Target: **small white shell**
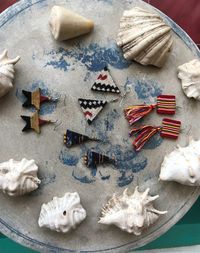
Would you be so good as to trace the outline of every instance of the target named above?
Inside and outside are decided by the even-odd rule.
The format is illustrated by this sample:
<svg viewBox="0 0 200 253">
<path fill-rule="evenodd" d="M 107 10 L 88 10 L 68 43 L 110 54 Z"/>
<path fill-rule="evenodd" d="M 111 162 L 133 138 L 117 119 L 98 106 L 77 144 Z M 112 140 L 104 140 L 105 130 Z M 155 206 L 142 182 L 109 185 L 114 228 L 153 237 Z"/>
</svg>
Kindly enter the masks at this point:
<svg viewBox="0 0 200 253">
<path fill-rule="evenodd" d="M 184 92 L 187 97 L 192 98 L 199 100 L 200 100 L 200 60 L 196 59 L 193 60 L 178 67 L 178 78 L 181 79 L 182 84 L 182 88 Z"/>
<path fill-rule="evenodd" d="M 77 192 L 71 193 L 67 192 L 62 198 L 54 197 L 53 200 L 46 204 L 42 205 L 38 223 L 40 227 L 45 227 L 58 232 L 66 233 L 72 229 L 72 228 L 75 229 L 77 225 L 83 221 L 86 217 L 86 212 L 85 210 L 80 203 L 80 198 L 78 193 Z"/>
<path fill-rule="evenodd" d="M 159 195 L 153 196 L 148 195 L 150 189 L 149 188 L 144 192 L 138 192 L 138 187 L 136 187 L 134 192 L 132 195 L 128 195 L 127 192 L 128 189 L 125 190 L 122 195 L 118 196 L 114 195 L 102 209 L 102 215 L 100 218 L 99 223 L 110 225 L 113 224 L 120 228 L 120 229 L 129 233 L 132 233 L 136 235 L 140 235 L 143 229 L 148 227 L 152 224 L 158 219 L 160 214 L 164 214 L 168 211 L 159 211 L 154 208 L 152 202 L 159 197 Z"/>
<path fill-rule="evenodd" d="M 153 65 L 159 67 L 163 66 L 170 52 L 172 45 L 173 41 L 172 36 L 170 32 L 171 28 L 165 24 L 160 16 L 154 13 L 150 13 L 150 12 L 137 7 L 133 8 L 134 9 L 124 11 L 123 15 L 120 21 L 120 27 L 119 32 L 117 38 L 117 45 L 121 47 L 124 55 L 125 59 L 130 60 L 134 60 L 139 63 L 143 65 Z"/>
<path fill-rule="evenodd" d="M 0 189 L 5 193 L 11 196 L 16 196 L 23 195 L 37 189 L 41 181 L 37 178 L 38 166 L 36 165 L 34 160 L 28 160 L 24 158 L 20 161 L 16 161 L 12 159 L 6 162 L 0 163 Z"/>
<path fill-rule="evenodd" d="M 9 59 L 7 55 L 8 51 L 6 50 L 4 50 L 2 54 L 0 56 L 0 97 L 2 97 L 8 93 L 13 87 L 14 73 L 15 73 L 14 69 L 14 65 L 20 60 L 20 57 L 18 56 L 14 59 Z"/>
<path fill-rule="evenodd" d="M 64 8 L 60 6 L 53 6 L 52 10 L 51 11 L 50 19 L 49 23 L 52 34 L 56 40 L 61 41 L 77 37 L 81 35 L 86 34 L 92 31 L 94 25 L 93 21 L 86 18 L 68 9 Z"/>
<path fill-rule="evenodd" d="M 163 162 L 161 166 L 161 169 L 159 177 L 161 180 L 168 181 L 175 181 L 182 184 L 186 185 L 195 186 L 200 186 L 200 141 L 196 141 L 192 140 L 193 141 L 190 141 L 189 145 L 185 147 L 179 147 L 173 151 L 168 155 L 166 155 Z"/>
</svg>

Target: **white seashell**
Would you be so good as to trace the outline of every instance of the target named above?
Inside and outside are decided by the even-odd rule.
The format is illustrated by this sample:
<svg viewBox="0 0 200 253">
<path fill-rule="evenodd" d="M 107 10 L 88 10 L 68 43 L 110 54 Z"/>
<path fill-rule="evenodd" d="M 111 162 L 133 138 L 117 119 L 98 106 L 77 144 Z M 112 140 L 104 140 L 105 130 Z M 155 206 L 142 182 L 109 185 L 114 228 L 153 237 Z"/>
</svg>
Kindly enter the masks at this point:
<svg viewBox="0 0 200 253">
<path fill-rule="evenodd" d="M 113 224 L 120 228 L 120 229 L 129 233 L 132 233 L 136 235 L 140 235 L 143 229 L 148 227 L 152 224 L 158 219 L 160 214 L 164 214 L 168 211 L 159 211 L 154 208 L 152 202 L 159 197 L 159 195 L 153 196 L 148 195 L 150 189 L 149 188 L 144 192 L 138 192 L 138 187 L 136 187 L 134 192 L 132 195 L 128 195 L 127 192 L 128 189 L 125 190 L 122 195 L 118 196 L 114 195 L 102 209 L 102 215 L 100 218 L 99 223 L 110 225 Z"/>
<path fill-rule="evenodd" d="M 117 38 L 117 45 L 121 47 L 124 55 L 125 59 L 130 60 L 134 60 L 139 63 L 143 65 L 153 65 L 159 67 L 163 66 L 170 52 L 172 45 L 173 41 L 172 36 L 170 32 L 171 28 L 164 23 L 161 17 L 157 14 L 136 7 L 132 9 L 124 11 L 123 15 L 120 21 L 120 27 L 119 32 Z"/>
<path fill-rule="evenodd" d="M 54 197 L 53 200 L 46 204 L 42 205 L 38 223 L 40 227 L 45 227 L 58 232 L 66 233 L 72 229 L 72 228 L 75 229 L 77 225 L 83 221 L 86 217 L 86 212 L 85 210 L 80 203 L 80 198 L 78 193 L 77 192 L 71 193 L 67 192 L 62 198 Z"/>
<path fill-rule="evenodd" d="M 93 29 L 94 25 L 93 21 L 86 18 L 68 9 L 66 9 L 60 6 L 54 6 L 51 11 L 50 19 L 49 23 L 52 34 L 56 40 L 61 41 L 77 37 L 84 34 L 91 32 Z"/>
<path fill-rule="evenodd" d="M 186 96 L 190 98 L 194 98 L 198 100 L 200 100 L 200 60 L 196 59 L 193 60 L 178 67 L 178 78 L 181 79 L 182 84 L 182 88 Z"/>
<path fill-rule="evenodd" d="M 0 97 L 2 97 L 8 93 L 13 87 L 14 73 L 15 73 L 14 69 L 14 65 L 20 60 L 20 57 L 18 55 L 17 57 L 13 59 L 9 59 L 7 55 L 8 51 L 6 50 L 4 50 L 2 54 L 0 56 Z"/>
<path fill-rule="evenodd" d="M 37 177 L 38 167 L 35 163 L 35 161 L 33 160 L 28 160 L 24 158 L 20 161 L 16 161 L 12 159 L 6 162 L 0 163 L 0 189 L 5 193 L 11 196 L 18 196 L 23 195 L 32 191 L 38 188 L 38 186 L 41 182 Z"/>
<path fill-rule="evenodd" d="M 175 181 L 182 184 L 186 185 L 195 186 L 200 186 L 200 140 L 196 141 L 192 140 L 193 141 L 190 141 L 189 145 L 185 147 L 179 147 L 173 151 L 168 155 L 166 155 L 163 162 L 161 166 L 161 169 L 159 177 L 161 180 L 168 181 Z"/>
</svg>

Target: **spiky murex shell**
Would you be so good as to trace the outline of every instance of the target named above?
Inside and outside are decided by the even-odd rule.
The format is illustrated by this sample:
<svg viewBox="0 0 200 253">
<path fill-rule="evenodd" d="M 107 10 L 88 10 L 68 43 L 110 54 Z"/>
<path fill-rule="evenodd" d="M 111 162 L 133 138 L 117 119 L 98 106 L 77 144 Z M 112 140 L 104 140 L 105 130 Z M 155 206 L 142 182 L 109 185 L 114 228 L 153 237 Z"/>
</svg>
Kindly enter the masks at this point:
<svg viewBox="0 0 200 253">
<path fill-rule="evenodd" d="M 150 189 L 148 188 L 143 192 L 139 192 L 137 186 L 134 192 L 131 196 L 127 194 L 128 189 L 125 190 L 122 195 L 118 196 L 114 195 L 102 209 L 101 216 L 99 220 L 99 223 L 110 225 L 112 224 L 115 225 L 124 231 L 137 235 L 141 234 L 143 229 L 150 226 L 152 224 L 157 220 L 160 214 L 165 214 L 167 211 L 162 211 L 156 210 L 153 206 L 152 202 L 159 197 L 159 195 L 153 196 L 148 195 Z"/>
</svg>

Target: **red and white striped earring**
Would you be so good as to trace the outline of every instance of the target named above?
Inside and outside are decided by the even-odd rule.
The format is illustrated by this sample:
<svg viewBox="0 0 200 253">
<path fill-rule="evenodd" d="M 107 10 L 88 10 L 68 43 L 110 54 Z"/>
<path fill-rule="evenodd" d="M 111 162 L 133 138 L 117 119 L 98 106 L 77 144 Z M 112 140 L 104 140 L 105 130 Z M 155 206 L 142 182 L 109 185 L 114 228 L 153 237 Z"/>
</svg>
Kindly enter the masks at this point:
<svg viewBox="0 0 200 253">
<path fill-rule="evenodd" d="M 158 114 L 161 114 L 174 115 L 176 110 L 176 97 L 173 95 L 160 95 L 158 96 L 157 97 L 157 102 L 156 104 L 146 105 L 148 104 L 136 105 L 130 106 L 124 109 L 125 118 L 126 118 L 131 126 L 133 124 L 151 112 L 152 110 L 156 108 Z"/>
<path fill-rule="evenodd" d="M 168 118 L 164 118 L 162 122 L 162 126 L 158 126 L 144 125 L 139 127 L 135 127 L 130 130 L 129 135 L 130 136 L 136 135 L 136 137 L 133 142 L 133 145 L 136 151 L 140 151 L 141 149 L 150 138 L 157 133 L 160 133 L 160 136 L 164 138 L 166 138 L 177 139 L 179 135 L 181 126 L 181 122 L 176 120 L 173 120 Z"/>
</svg>

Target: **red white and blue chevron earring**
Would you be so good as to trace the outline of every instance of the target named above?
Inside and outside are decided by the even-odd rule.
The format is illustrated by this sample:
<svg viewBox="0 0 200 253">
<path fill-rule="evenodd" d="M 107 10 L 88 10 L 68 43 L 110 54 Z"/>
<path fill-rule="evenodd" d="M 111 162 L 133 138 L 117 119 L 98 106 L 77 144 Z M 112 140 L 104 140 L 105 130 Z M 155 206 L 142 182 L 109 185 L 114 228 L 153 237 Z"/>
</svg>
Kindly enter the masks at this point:
<svg viewBox="0 0 200 253">
<path fill-rule="evenodd" d="M 124 109 L 125 118 L 126 118 L 131 126 L 133 124 L 148 114 L 154 109 L 156 109 L 157 113 L 160 114 L 174 115 L 176 110 L 176 97 L 173 95 L 160 95 L 158 96 L 157 97 L 157 102 L 156 104 L 146 105 L 148 104 L 136 105 L 130 106 Z"/>
</svg>

